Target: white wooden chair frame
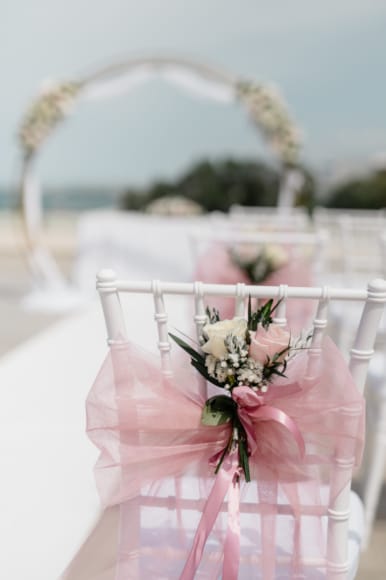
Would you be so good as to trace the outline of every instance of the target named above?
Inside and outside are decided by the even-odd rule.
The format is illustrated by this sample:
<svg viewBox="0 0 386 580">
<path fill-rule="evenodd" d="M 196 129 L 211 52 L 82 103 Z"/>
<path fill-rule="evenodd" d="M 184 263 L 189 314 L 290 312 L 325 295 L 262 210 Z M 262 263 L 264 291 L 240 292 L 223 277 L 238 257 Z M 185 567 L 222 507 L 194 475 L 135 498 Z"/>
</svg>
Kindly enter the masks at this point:
<svg viewBox="0 0 386 580">
<path fill-rule="evenodd" d="M 367 446 L 364 459 L 365 468 L 362 472 L 362 492 L 365 516 L 365 527 L 364 548 L 369 543 L 381 495 L 384 479 L 386 460 L 386 356 L 384 350 L 386 346 L 386 319 L 382 323 L 378 350 L 382 350 L 383 354 L 381 368 L 371 373 L 368 387 L 370 391 L 369 398 L 369 410 L 371 414 L 371 440 L 372 444 Z M 386 269 L 386 233 L 382 233 L 379 237 L 379 242 L 383 265 Z"/>
<path fill-rule="evenodd" d="M 306 228 L 310 223 L 310 217 L 305 208 L 301 207 L 286 207 L 258 206 L 254 207 L 235 204 L 230 207 L 229 214 L 230 218 L 236 222 L 244 222 L 249 223 L 254 221 L 259 223 L 269 219 L 270 226 L 278 228 L 280 227 L 295 228 Z M 298 191 L 302 185 L 299 183 L 296 189 Z"/>
<path fill-rule="evenodd" d="M 240 315 L 244 314 L 247 297 L 283 299 L 276 313 L 275 322 L 280 325 L 286 325 L 285 311 L 287 299 L 297 298 L 317 301 L 316 314 L 313 325 L 314 331 L 310 352 L 310 359 L 308 371 L 312 377 L 314 365 L 319 357 L 321 344 L 327 325 L 329 301 L 358 301 L 364 304 L 361 318 L 350 354 L 349 367 L 358 390 L 363 394 L 369 362 L 373 354 L 377 330 L 386 300 L 386 281 L 378 279 L 368 284 L 367 290 L 340 289 L 325 287 L 302 288 L 283 285 L 277 287 L 247 286 L 243 284 L 231 285 L 215 285 L 198 282 L 190 283 L 134 282 L 118 279 L 112 270 L 101 270 L 97 277 L 97 288 L 99 292 L 105 319 L 109 345 L 126 339 L 127 335 L 125 323 L 119 297 L 120 293 L 147 294 L 153 295 L 162 373 L 168 377 L 172 374 L 170 353 L 171 345 L 169 341 L 167 324 L 168 318 L 164 302 L 164 295 L 188 295 L 194 298 L 195 309 L 194 320 L 199 334 L 206 321 L 204 305 L 204 296 L 221 296 L 234 297 L 236 305 L 235 311 Z M 328 519 L 327 558 L 327 569 L 331 580 L 341 580 L 348 573 L 348 544 L 347 539 L 350 508 L 350 482 L 329 506 L 326 515 Z M 354 460 L 347 462 L 336 456 L 335 461 L 338 469 L 347 471 L 351 478 Z M 324 563 L 314 561 L 306 565 L 319 566 Z"/>
</svg>

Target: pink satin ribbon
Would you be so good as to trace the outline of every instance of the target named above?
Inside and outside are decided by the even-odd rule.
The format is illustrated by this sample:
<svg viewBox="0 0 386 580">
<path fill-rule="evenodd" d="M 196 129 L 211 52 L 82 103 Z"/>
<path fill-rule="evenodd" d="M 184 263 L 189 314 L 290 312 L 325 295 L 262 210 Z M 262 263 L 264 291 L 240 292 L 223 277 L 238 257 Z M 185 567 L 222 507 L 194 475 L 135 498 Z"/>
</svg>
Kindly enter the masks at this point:
<svg viewBox="0 0 386 580">
<path fill-rule="evenodd" d="M 256 421 L 263 421 L 272 420 L 282 425 L 288 430 L 295 440 L 299 449 L 300 455 L 303 458 L 305 451 L 305 447 L 304 440 L 294 420 L 278 408 L 265 404 L 263 395 L 259 395 L 249 387 L 243 386 L 233 388 L 232 397 L 238 405 L 238 415 L 247 434 L 250 454 L 253 455 L 257 448 L 256 433 L 254 426 Z"/>
<path fill-rule="evenodd" d="M 238 464 L 238 450 L 232 452 L 224 461 L 215 481 L 204 508 L 195 536 L 191 550 L 179 580 L 192 580 L 199 566 L 208 536 L 212 530 L 226 495 L 228 494 L 228 524 L 224 550 L 223 572 L 222 576 L 223 580 L 237 580 L 240 560 L 239 485 L 240 468 Z M 284 412 L 272 406 L 265 404 L 263 395 L 259 395 L 249 387 L 241 386 L 233 389 L 232 396 L 238 406 L 238 415 L 247 435 L 250 455 L 253 455 L 257 448 L 255 423 L 261 421 L 274 421 L 285 427 L 293 437 L 298 447 L 302 459 L 305 452 L 305 445 L 304 440 L 295 422 Z M 288 387 L 294 392 L 298 390 L 295 384 Z"/>
<path fill-rule="evenodd" d="M 238 495 L 231 493 L 232 488 L 238 488 L 239 470 L 237 452 L 233 452 L 223 462 L 222 467 L 217 475 L 213 486 L 204 508 L 191 550 L 179 580 L 190 580 L 194 579 L 195 574 L 200 563 L 207 539 L 212 530 L 228 490 L 231 497 L 228 498 L 228 503 L 233 500 L 232 508 L 228 507 L 228 512 L 232 511 L 232 518 L 235 513 L 238 519 L 238 508 L 235 510 L 236 505 L 234 499 Z M 233 535 L 228 526 L 226 544 L 229 544 L 230 552 L 229 557 L 224 558 L 224 569 L 225 567 L 225 561 L 238 556 L 237 563 L 239 560 L 239 554 L 237 554 L 237 543 L 233 542 L 230 536 Z M 229 580 L 236 576 L 223 576 Z M 230 569 L 233 565 L 230 561 L 228 565 Z"/>
</svg>

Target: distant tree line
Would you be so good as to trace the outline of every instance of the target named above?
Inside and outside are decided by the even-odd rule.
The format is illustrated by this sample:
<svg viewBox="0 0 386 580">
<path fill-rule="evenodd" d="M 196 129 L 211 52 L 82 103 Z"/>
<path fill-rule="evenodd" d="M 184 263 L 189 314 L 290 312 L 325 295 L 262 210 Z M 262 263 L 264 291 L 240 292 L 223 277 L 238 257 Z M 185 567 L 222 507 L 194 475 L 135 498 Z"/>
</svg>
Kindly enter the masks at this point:
<svg viewBox="0 0 386 580">
<path fill-rule="evenodd" d="M 251 206 L 276 206 L 280 181 L 280 174 L 278 170 L 262 162 L 226 160 L 217 162 L 203 161 L 199 163 L 175 181 L 159 181 L 146 190 L 138 190 L 130 189 L 122 197 L 122 208 L 133 210 L 144 210 L 148 204 L 162 197 L 169 196 L 180 196 L 188 198 L 201 205 L 205 211 L 220 211 L 227 212 L 232 204 Z M 305 183 L 298 199 L 299 204 L 310 206 L 313 202 L 314 196 L 314 181 L 311 175 L 307 172 Z"/>
<path fill-rule="evenodd" d="M 144 211 L 151 202 L 167 196 L 181 196 L 196 202 L 206 211 L 228 211 L 231 205 L 236 204 L 248 206 L 276 206 L 280 181 L 280 174 L 278 170 L 263 162 L 224 160 L 215 162 L 203 161 L 197 164 L 175 181 L 158 181 L 146 190 L 130 189 L 121 197 L 121 207 L 124 209 Z M 333 208 L 359 208 L 378 209 L 386 206 L 386 171 L 379 171 L 361 179 L 352 179 L 330 189 L 325 197 L 324 205 Z M 297 194 L 296 205 L 304 206 L 312 213 L 317 194 L 316 181 L 311 171 L 302 167 L 305 178 L 302 189 Z"/>
<path fill-rule="evenodd" d="M 386 206 L 386 170 L 381 170 L 372 173 L 365 177 L 348 180 L 343 183 L 338 185 L 331 189 L 327 198 L 325 205 L 332 208 L 380 209 Z"/>
</svg>

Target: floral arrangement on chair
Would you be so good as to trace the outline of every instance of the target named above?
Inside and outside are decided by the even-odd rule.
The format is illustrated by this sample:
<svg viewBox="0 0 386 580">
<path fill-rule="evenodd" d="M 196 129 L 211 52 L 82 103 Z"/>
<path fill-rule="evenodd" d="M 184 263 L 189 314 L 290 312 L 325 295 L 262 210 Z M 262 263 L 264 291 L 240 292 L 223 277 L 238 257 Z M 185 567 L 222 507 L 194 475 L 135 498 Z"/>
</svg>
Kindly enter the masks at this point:
<svg viewBox="0 0 386 580">
<path fill-rule="evenodd" d="M 192 365 L 207 381 L 227 391 L 227 395 L 217 395 L 208 399 L 205 404 L 201 418 L 202 424 L 216 426 L 231 422 L 232 428 L 228 443 L 219 456 L 215 471 L 217 473 L 226 455 L 238 448 L 239 465 L 244 473 L 246 481 L 250 481 L 248 457 L 250 453 L 248 446 L 248 429 L 238 411 L 239 402 L 245 395 L 254 401 L 258 409 L 262 403 L 262 395 L 267 393 L 270 384 L 275 377 L 285 377 L 285 372 L 288 361 L 300 350 L 306 347 L 311 335 L 293 339 L 288 331 L 273 323 L 272 316 L 280 301 L 273 306 L 273 298 L 253 312 L 249 298 L 247 319 L 235 316 L 232 320 L 221 320 L 217 310 L 207 310 L 208 322 L 203 328 L 199 340 L 202 352 L 196 350 L 176 335 L 170 334 L 173 340 L 190 355 Z M 246 394 L 246 389 L 252 391 Z"/>
</svg>

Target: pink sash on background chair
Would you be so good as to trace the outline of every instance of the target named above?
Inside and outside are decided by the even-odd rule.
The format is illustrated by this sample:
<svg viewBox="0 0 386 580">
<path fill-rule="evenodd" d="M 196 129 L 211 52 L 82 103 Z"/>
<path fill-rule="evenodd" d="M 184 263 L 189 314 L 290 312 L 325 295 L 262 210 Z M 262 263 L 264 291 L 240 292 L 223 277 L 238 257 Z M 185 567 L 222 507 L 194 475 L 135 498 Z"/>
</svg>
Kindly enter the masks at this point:
<svg viewBox="0 0 386 580">
<path fill-rule="evenodd" d="M 253 284 L 246 272 L 233 262 L 226 246 L 222 244 L 214 244 L 205 254 L 201 256 L 195 270 L 194 279 L 205 283 L 232 284 L 240 283 Z M 291 250 L 287 248 L 289 256 L 288 262 L 270 275 L 259 284 L 266 286 L 273 286 L 283 284 L 294 286 L 308 287 L 313 285 L 313 279 L 310 261 L 306 257 L 292 256 Z M 311 319 L 314 313 L 314 305 L 310 302 L 302 301 L 298 303 L 292 299 L 287 306 L 286 314 L 288 325 L 295 334 L 310 325 Z M 233 318 L 234 314 L 234 299 L 221 297 L 211 298 L 210 306 L 219 309 L 221 319 Z"/>
<path fill-rule="evenodd" d="M 342 465 L 360 462 L 364 435 L 364 405 L 341 354 L 329 339 L 324 339 L 319 368 L 312 377 L 307 377 L 308 352 L 302 352 L 289 362 L 286 372 L 287 378 L 279 378 L 258 403 L 271 412 L 256 413 L 245 398 L 239 409 L 249 427 L 251 454 L 251 483 L 245 483 L 241 475 L 241 491 L 235 483 L 238 473 L 231 453 L 215 477 L 213 462 L 229 438 L 229 423 L 216 427 L 202 425 L 200 419 L 205 400 L 199 393 L 199 379 L 189 364 L 174 369 L 173 379 L 162 376 L 158 358 L 129 343 L 113 345 L 98 375 L 87 400 L 88 435 L 101 452 L 96 471 L 97 484 L 104 506 L 120 505 L 120 530 L 116 540 L 115 580 L 217 579 L 221 573 L 225 580 L 257 578 L 268 580 L 281 577 L 292 578 L 305 572 L 304 560 L 308 558 L 321 561 L 314 578 L 326 577 L 326 550 L 323 520 L 330 501 L 338 495 L 351 478 L 351 471 L 342 469 Z M 299 436 L 306 452 L 301 454 Z M 278 504 L 287 505 L 280 514 Z M 279 416 L 285 417 L 287 424 L 278 420 Z"/>
</svg>

